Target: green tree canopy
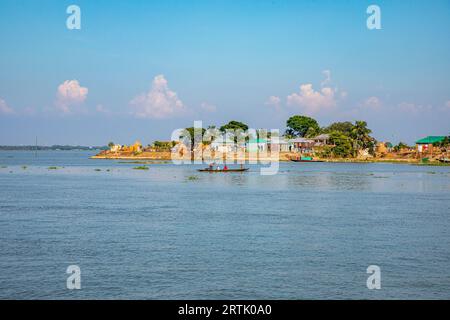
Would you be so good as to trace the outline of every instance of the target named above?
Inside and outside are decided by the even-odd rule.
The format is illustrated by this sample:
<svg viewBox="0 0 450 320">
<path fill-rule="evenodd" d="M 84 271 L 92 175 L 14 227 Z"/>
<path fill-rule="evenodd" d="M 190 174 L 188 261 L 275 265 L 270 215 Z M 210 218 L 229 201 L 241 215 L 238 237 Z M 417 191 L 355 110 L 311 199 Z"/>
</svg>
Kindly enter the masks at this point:
<svg viewBox="0 0 450 320">
<path fill-rule="evenodd" d="M 114 146 L 115 145 L 114 142 L 109 142 L 108 144 L 108 148 L 109 146 L 110 148 Z"/>
<path fill-rule="evenodd" d="M 220 131 L 224 132 L 227 130 L 235 130 L 240 129 L 244 131 L 247 131 L 249 126 L 244 123 L 237 121 L 233 120 L 226 124 L 220 127 Z"/>
<path fill-rule="evenodd" d="M 195 144 L 195 142 L 200 142 L 203 140 L 203 136 L 206 130 L 205 128 L 202 128 L 201 132 L 201 136 L 197 137 L 197 139 L 194 138 L 196 138 L 195 136 L 196 132 L 194 127 L 184 128 L 185 132 L 185 134 L 181 135 L 180 138 L 184 140 L 185 140 L 185 142 L 190 144 L 191 150 L 191 151 L 194 150 Z"/>
<path fill-rule="evenodd" d="M 323 129 L 323 132 L 328 133 L 332 132 L 333 131 L 338 131 L 350 136 L 353 128 L 353 124 L 349 121 L 344 121 L 346 122 L 335 122 L 328 126 Z"/>
<path fill-rule="evenodd" d="M 450 144 L 450 136 L 446 136 L 442 141 L 435 143 L 433 143 L 433 145 L 438 147 L 445 148 L 449 146 Z"/>
<path fill-rule="evenodd" d="M 310 134 L 315 134 L 320 132 L 320 128 L 318 123 L 315 119 L 305 116 L 296 115 L 291 117 L 287 120 L 287 126 L 286 135 L 289 136 L 305 137 L 309 131 Z"/>
<path fill-rule="evenodd" d="M 239 140 L 244 139 L 248 142 L 248 134 L 247 136 L 248 125 L 242 122 L 241 122 L 233 120 L 227 124 L 220 127 L 220 131 L 225 133 L 227 131 L 225 130 L 230 130 L 234 131 L 237 130 L 241 130 L 242 132 L 235 135 L 233 139 L 236 144 Z"/>
<path fill-rule="evenodd" d="M 356 121 L 352 129 L 350 136 L 354 141 L 355 146 L 354 146 L 356 150 L 367 149 L 368 149 L 372 154 L 374 149 L 375 143 L 375 139 L 370 136 L 371 131 L 367 126 L 367 122 L 363 121 Z"/>
<path fill-rule="evenodd" d="M 403 149 L 408 149 L 410 148 L 407 144 L 403 142 L 399 142 L 396 146 L 393 147 L 394 151 L 398 152 L 399 151 Z"/>
<path fill-rule="evenodd" d="M 334 145 L 332 149 L 332 152 L 334 156 L 346 158 L 352 156 L 354 153 L 352 142 L 352 139 L 340 131 L 333 131 L 329 133 L 330 137 L 330 142 Z"/>
<path fill-rule="evenodd" d="M 155 148 L 160 149 L 169 149 L 175 146 L 176 142 L 174 141 L 153 141 L 155 142 L 153 144 Z"/>
</svg>

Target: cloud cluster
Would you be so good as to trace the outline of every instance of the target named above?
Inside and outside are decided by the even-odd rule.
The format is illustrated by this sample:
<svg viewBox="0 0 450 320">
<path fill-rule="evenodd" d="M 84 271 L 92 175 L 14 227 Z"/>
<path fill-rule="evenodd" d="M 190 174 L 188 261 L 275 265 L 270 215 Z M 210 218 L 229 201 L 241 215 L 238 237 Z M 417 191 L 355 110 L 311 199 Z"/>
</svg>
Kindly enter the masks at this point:
<svg viewBox="0 0 450 320">
<path fill-rule="evenodd" d="M 7 105 L 6 101 L 0 98 L 0 114 L 9 115 L 10 115 L 15 113 L 13 109 Z"/>
<path fill-rule="evenodd" d="M 300 93 L 293 93 L 287 97 L 287 104 L 290 106 L 297 106 L 301 108 L 304 113 L 309 114 L 315 114 L 322 111 L 331 109 L 336 106 L 336 102 L 335 95 L 336 90 L 332 88 L 328 87 L 324 87 L 319 91 L 314 91 L 312 84 L 304 84 L 300 86 Z"/>
<path fill-rule="evenodd" d="M 329 70 L 325 70 L 323 71 L 322 72 L 322 73 L 325 77 L 326 78 L 322 81 L 321 86 L 322 87 L 326 86 L 327 85 L 331 82 L 331 71 Z"/>
<path fill-rule="evenodd" d="M 402 102 L 397 106 L 400 111 L 407 114 L 416 116 L 423 112 L 431 111 L 433 109 L 431 105 L 419 105 L 412 103 L 406 102 Z"/>
<path fill-rule="evenodd" d="M 75 112 L 75 107 L 80 105 L 86 100 L 88 93 L 88 88 L 80 86 L 79 82 L 76 80 L 67 80 L 58 86 L 55 105 L 58 110 L 65 114 L 69 114 Z"/>
<path fill-rule="evenodd" d="M 178 98 L 177 93 L 171 90 L 170 89 L 164 75 L 157 75 L 154 79 L 151 87 L 149 91 L 138 96 L 131 100 L 130 104 L 133 110 L 133 114 L 137 117 L 142 118 L 152 118 L 161 119 L 179 115 L 185 112 L 185 107 L 182 101 Z"/>
<path fill-rule="evenodd" d="M 266 102 L 265 104 L 273 107 L 278 110 L 281 106 L 281 99 L 277 96 L 270 96 Z"/>
<path fill-rule="evenodd" d="M 382 104 L 380 99 L 378 97 L 372 96 L 368 98 L 362 103 L 362 106 L 373 110 L 379 110 Z"/>
<path fill-rule="evenodd" d="M 319 90 L 315 90 L 312 84 L 308 83 L 300 85 L 299 92 L 295 92 L 286 96 L 286 105 L 299 108 L 301 112 L 310 115 L 326 112 L 331 110 L 336 106 L 339 99 L 345 99 L 348 93 L 344 91 L 338 96 L 338 89 L 330 86 L 331 80 L 331 70 L 323 70 L 323 74 L 325 78 L 321 83 L 321 87 Z M 281 110 L 282 100 L 279 96 L 270 96 L 264 104 L 273 107 L 277 111 Z"/>
</svg>

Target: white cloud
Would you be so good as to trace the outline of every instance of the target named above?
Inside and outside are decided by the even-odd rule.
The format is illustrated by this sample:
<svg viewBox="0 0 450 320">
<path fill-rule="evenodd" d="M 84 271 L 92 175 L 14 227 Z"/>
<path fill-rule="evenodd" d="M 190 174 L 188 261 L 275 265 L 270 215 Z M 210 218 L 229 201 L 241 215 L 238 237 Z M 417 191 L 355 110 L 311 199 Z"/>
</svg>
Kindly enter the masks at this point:
<svg viewBox="0 0 450 320">
<path fill-rule="evenodd" d="M 204 102 L 200 104 L 200 106 L 203 111 L 208 112 L 215 112 L 217 111 L 217 107 L 215 105 Z"/>
<path fill-rule="evenodd" d="M 322 81 L 321 86 L 322 87 L 326 86 L 327 85 L 331 82 L 331 71 L 329 70 L 325 70 L 323 71 L 322 72 L 322 73 L 325 77 L 326 78 Z"/>
<path fill-rule="evenodd" d="M 66 114 L 72 113 L 76 111 L 74 107 L 75 107 L 81 104 L 86 100 L 88 92 L 88 88 L 80 86 L 79 82 L 76 80 L 67 80 L 58 86 L 57 92 L 57 96 L 55 104 L 58 110 Z"/>
<path fill-rule="evenodd" d="M 266 105 L 274 107 L 276 109 L 280 109 L 281 103 L 281 99 L 277 96 L 270 96 L 266 102 L 265 103 Z"/>
<path fill-rule="evenodd" d="M 186 109 L 182 101 L 178 98 L 177 93 L 173 91 L 168 87 L 168 83 L 164 76 L 165 75 L 157 75 L 153 81 L 149 92 L 141 94 L 129 102 L 133 110 L 133 114 L 137 117 L 144 118 L 166 118 L 179 115 L 185 111 Z"/>
<path fill-rule="evenodd" d="M 413 103 L 403 102 L 399 104 L 398 103 L 398 108 L 401 112 L 412 115 L 417 115 L 421 113 L 422 112 L 427 112 L 432 110 L 432 106 L 430 105 L 417 105 Z"/>
<path fill-rule="evenodd" d="M 6 101 L 0 98 L 0 114 L 8 115 L 13 114 L 15 113 L 13 109 L 7 105 Z"/>
<path fill-rule="evenodd" d="M 380 99 L 378 97 L 372 96 L 368 98 L 362 103 L 362 106 L 367 108 L 375 110 L 379 110 L 382 104 Z"/>
<path fill-rule="evenodd" d="M 326 110 L 328 110 L 336 106 L 335 93 L 335 89 L 329 87 L 325 87 L 318 91 L 314 91 L 312 84 L 304 84 L 300 86 L 300 92 L 291 94 L 287 98 L 287 104 L 290 106 L 298 106 L 302 108 L 304 112 L 310 114 L 314 114 Z"/>
</svg>

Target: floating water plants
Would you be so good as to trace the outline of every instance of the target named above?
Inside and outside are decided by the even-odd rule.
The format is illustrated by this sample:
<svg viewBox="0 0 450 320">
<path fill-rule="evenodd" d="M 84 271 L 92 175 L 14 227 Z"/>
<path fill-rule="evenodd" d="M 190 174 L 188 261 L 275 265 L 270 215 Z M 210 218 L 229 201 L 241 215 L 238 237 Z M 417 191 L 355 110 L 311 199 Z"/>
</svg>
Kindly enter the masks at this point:
<svg viewBox="0 0 450 320">
<path fill-rule="evenodd" d="M 132 169 L 137 170 L 148 170 L 150 169 L 146 166 L 137 166 L 139 167 L 135 167 Z"/>
</svg>

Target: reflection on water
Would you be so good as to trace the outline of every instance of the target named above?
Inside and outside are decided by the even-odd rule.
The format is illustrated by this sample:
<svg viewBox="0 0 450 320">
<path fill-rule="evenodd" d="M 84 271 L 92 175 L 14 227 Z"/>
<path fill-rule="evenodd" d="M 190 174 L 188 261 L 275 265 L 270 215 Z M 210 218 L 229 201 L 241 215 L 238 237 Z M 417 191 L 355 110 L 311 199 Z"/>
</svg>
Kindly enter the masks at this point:
<svg viewBox="0 0 450 320">
<path fill-rule="evenodd" d="M 281 163 L 279 174 L 272 176 L 261 176 L 258 165 L 250 165 L 250 172 L 221 174 L 196 172 L 201 166 L 179 166 L 157 163 L 148 165 L 149 170 L 132 170 L 139 165 L 111 160 L 90 160 L 88 152 L 39 152 L 37 159 L 31 152 L 0 152 L 0 298 L 151 298 L 155 299 L 212 298 L 216 299 L 281 298 L 293 299 L 318 298 L 449 298 L 450 287 L 448 265 L 450 261 L 450 168 L 384 164 L 315 163 Z M 82 271 L 82 290 L 74 292 L 65 289 L 66 269 L 69 264 L 79 264 Z M 366 267 L 371 264 L 380 265 L 382 272 L 382 291 L 369 291 L 366 287 Z"/>
</svg>

